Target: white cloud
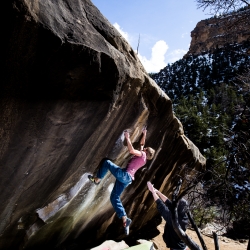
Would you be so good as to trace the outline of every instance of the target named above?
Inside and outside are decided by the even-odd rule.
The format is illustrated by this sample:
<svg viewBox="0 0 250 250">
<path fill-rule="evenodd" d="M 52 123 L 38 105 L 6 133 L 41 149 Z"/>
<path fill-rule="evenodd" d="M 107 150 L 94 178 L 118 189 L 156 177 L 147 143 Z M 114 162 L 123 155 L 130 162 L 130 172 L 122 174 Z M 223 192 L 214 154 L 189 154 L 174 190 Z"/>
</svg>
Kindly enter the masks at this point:
<svg viewBox="0 0 250 250">
<path fill-rule="evenodd" d="M 129 36 L 127 32 L 123 31 L 119 24 L 118 23 L 114 23 L 113 25 L 125 39 L 129 42 Z"/>
<path fill-rule="evenodd" d="M 182 59 L 182 58 L 187 52 L 187 51 L 182 49 L 179 49 L 175 50 L 170 53 L 166 56 L 166 58 L 168 62 L 169 63 L 173 63 L 180 59 Z"/>
<path fill-rule="evenodd" d="M 171 52 L 166 55 L 167 51 L 168 51 L 169 47 L 164 40 L 160 40 L 156 42 L 152 48 L 151 54 L 151 58 L 149 59 L 139 53 L 138 56 L 141 62 L 148 73 L 156 73 L 158 72 L 165 67 L 166 67 L 167 63 L 173 63 L 183 57 L 183 55 L 187 53 L 187 51 L 180 49 L 175 50 Z M 122 29 L 118 23 L 114 23 L 113 25 L 118 31 L 128 42 L 128 43 L 132 43 L 133 37 L 126 32 L 122 30 Z M 185 33 L 184 32 L 183 36 L 187 34 Z"/>
<path fill-rule="evenodd" d="M 152 49 L 151 58 L 148 60 L 145 56 L 141 56 L 139 53 L 138 56 L 147 72 L 149 73 L 153 73 L 158 72 L 168 64 L 165 61 L 165 55 L 169 47 L 164 40 L 160 40 L 156 42 Z"/>
<path fill-rule="evenodd" d="M 189 34 L 186 32 L 182 34 L 181 37 L 182 38 L 184 38 Z"/>
</svg>

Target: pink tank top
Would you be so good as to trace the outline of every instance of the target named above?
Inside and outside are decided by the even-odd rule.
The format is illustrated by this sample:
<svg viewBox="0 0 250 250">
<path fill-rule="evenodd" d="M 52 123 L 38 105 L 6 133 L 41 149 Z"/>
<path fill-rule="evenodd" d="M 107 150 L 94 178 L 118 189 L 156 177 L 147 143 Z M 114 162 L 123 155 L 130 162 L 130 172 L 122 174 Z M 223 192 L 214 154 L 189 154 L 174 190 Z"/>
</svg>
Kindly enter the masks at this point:
<svg viewBox="0 0 250 250">
<path fill-rule="evenodd" d="M 126 170 L 131 176 L 134 181 L 134 176 L 137 170 L 139 169 L 146 164 L 146 153 L 144 151 L 140 151 L 142 152 L 142 156 L 133 156 L 128 163 Z"/>
</svg>

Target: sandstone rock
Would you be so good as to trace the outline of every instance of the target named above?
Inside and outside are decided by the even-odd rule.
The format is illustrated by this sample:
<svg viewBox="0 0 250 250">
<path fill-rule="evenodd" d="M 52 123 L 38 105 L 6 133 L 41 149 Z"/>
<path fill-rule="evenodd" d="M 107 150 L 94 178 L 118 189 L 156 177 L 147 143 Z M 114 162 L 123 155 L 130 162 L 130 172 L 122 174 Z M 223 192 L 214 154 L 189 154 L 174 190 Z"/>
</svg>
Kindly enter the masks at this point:
<svg viewBox="0 0 250 250">
<path fill-rule="evenodd" d="M 106 241 L 99 246 L 92 248 L 90 249 L 93 250 L 112 250 L 110 249 L 115 250 L 121 250 L 129 248 L 129 246 L 124 242 L 126 241 L 116 242 L 112 240 L 108 240 Z"/>
<path fill-rule="evenodd" d="M 226 233 L 226 228 L 222 225 L 215 223 L 207 223 L 205 227 L 201 230 L 201 233 L 208 236 L 213 236 L 213 232 L 217 232 L 216 233 L 218 236 L 222 235 Z"/>
<path fill-rule="evenodd" d="M 109 197 L 114 181 L 113 176 L 107 175 L 100 186 L 93 186 L 88 180 L 87 175 L 96 171 L 102 158 L 109 157 L 123 168 L 130 157 L 124 142 L 123 130 L 130 129 L 131 137 L 136 146 L 140 139 L 142 128 L 147 124 L 148 132 L 146 144 L 156 149 L 156 157 L 136 174 L 136 181 L 126 189 L 121 198 L 129 216 L 133 218 L 130 233 L 139 229 L 157 213 L 146 187 L 147 180 L 153 182 L 157 188 L 169 195 L 172 191 L 177 178 L 204 168 L 205 159 L 194 144 L 185 136 L 181 123 L 173 114 L 171 101 L 149 76 L 143 67 L 134 51 L 118 32 L 89 0 L 82 1 L 20 0 L 3 0 L 2 9 L 6 17 L 3 32 L 5 37 L 3 44 L 4 52 L 0 58 L 3 62 L 0 92 L 0 171 L 1 175 L 0 180 L 0 249 L 41 249 L 59 246 L 65 242 L 78 238 L 84 240 L 85 245 L 93 246 L 107 239 L 124 240 L 124 235 L 120 220 L 116 217 L 109 201 Z"/>
<path fill-rule="evenodd" d="M 250 24 L 249 19 L 250 9 L 237 13 L 211 18 L 198 22 L 194 29 L 191 33 L 191 38 L 192 38 L 189 50 L 185 57 L 191 54 L 196 55 L 200 54 L 204 52 L 212 51 L 218 48 L 224 47 L 227 44 L 240 43 L 250 40 Z"/>
<path fill-rule="evenodd" d="M 154 247 L 153 243 L 148 241 L 128 248 L 130 250 L 155 250 Z"/>
<path fill-rule="evenodd" d="M 154 250 L 158 249 L 155 243 L 151 241 L 148 241 L 143 239 L 139 239 L 138 241 L 137 239 L 138 244 L 145 244 L 150 247 L 150 250 Z"/>
</svg>

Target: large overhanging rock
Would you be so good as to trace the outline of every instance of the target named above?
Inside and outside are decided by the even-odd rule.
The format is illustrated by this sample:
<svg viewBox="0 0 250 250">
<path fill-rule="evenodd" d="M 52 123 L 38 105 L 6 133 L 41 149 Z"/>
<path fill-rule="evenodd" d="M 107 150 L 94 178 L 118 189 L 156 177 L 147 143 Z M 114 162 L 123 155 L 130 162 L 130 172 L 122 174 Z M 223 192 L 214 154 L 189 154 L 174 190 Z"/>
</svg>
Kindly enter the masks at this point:
<svg viewBox="0 0 250 250">
<path fill-rule="evenodd" d="M 170 194 L 177 178 L 188 171 L 203 169 L 205 160 L 193 143 L 186 138 L 181 124 L 173 114 L 171 101 L 168 97 L 147 74 L 133 50 L 117 31 L 89 0 L 80 1 L 66 0 L 62 1 L 40 0 L 3 0 L 2 11 L 5 15 L 1 61 L 3 60 L 0 107 L 0 134 L 1 138 L 0 153 L 1 192 L 0 197 L 0 249 L 40 248 L 57 246 L 68 240 L 82 236 L 86 245 L 96 245 L 99 240 L 124 238 L 120 220 L 116 216 L 108 198 L 114 182 L 114 177 L 109 173 L 99 186 L 92 185 L 88 180 L 87 175 L 96 171 L 102 158 L 109 157 L 123 168 L 129 157 L 124 141 L 123 130 L 130 129 L 132 141 L 138 144 L 142 129 L 147 124 L 148 132 L 146 144 L 156 149 L 156 157 L 137 173 L 135 182 L 126 189 L 122 196 L 123 203 L 129 216 L 133 219 L 131 233 L 139 229 L 157 213 L 153 205 L 153 201 L 146 188 L 146 182 L 149 180 L 166 193 Z"/>
</svg>

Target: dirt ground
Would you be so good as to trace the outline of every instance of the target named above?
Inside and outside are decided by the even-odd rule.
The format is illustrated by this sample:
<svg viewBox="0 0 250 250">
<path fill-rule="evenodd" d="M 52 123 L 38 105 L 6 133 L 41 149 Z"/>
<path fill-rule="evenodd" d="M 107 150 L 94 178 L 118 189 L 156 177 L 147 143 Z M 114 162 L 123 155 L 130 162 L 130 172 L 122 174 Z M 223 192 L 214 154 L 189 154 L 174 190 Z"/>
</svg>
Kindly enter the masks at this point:
<svg viewBox="0 0 250 250">
<path fill-rule="evenodd" d="M 246 241 L 242 243 L 222 236 L 218 236 L 220 250 L 247 250 L 247 247 L 248 241 Z M 157 246 L 159 250 L 167 250 L 170 248 L 167 248 L 165 243 L 162 238 L 162 236 L 164 229 L 165 222 L 163 221 L 157 228 L 160 232 L 161 233 L 157 236 L 151 239 L 156 245 Z M 214 244 L 213 237 L 209 237 L 204 235 L 202 235 L 208 250 L 213 250 L 215 249 Z M 187 229 L 187 233 L 200 247 L 201 245 L 195 231 Z"/>
</svg>

